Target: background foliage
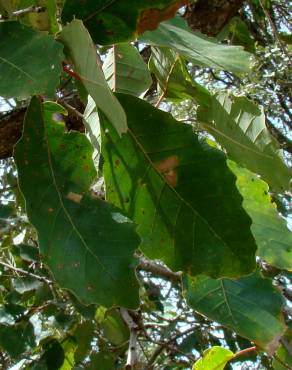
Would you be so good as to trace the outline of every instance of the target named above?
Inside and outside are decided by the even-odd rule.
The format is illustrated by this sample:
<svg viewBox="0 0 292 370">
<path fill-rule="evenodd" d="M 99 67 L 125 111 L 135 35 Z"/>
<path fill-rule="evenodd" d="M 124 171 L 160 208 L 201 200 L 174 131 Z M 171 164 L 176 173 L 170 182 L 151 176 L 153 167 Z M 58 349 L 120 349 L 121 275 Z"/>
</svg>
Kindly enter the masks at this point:
<svg viewBox="0 0 292 370">
<path fill-rule="evenodd" d="M 246 369 L 292 369 L 292 287 L 291 187 L 291 5 L 284 0 L 212 1 L 184 1 L 166 0 L 144 1 L 110 1 L 0 0 L 0 7 L 0 203 L 0 369 L 72 369 L 188 369 L 201 370 Z"/>
</svg>

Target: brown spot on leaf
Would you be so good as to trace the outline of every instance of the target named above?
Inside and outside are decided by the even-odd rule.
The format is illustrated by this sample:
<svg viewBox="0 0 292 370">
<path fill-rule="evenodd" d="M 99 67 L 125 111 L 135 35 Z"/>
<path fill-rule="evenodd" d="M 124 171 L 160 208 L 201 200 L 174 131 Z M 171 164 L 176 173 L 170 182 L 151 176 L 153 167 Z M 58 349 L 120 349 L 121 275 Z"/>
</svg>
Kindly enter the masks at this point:
<svg viewBox="0 0 292 370">
<path fill-rule="evenodd" d="M 51 213 L 55 210 L 53 208 L 49 208 L 48 211 L 49 212 Z"/>
<path fill-rule="evenodd" d="M 80 194 L 72 192 L 70 192 L 67 194 L 67 198 L 75 202 L 76 203 L 80 203 L 80 200 L 81 202 L 83 196 Z"/>
<path fill-rule="evenodd" d="M 163 9 L 157 9 L 153 8 L 144 10 L 140 15 L 138 19 L 136 28 L 138 34 L 142 34 L 144 32 L 148 30 L 154 30 L 158 27 L 159 23 L 168 19 L 173 18 L 176 14 L 177 10 L 184 5 L 186 5 L 190 2 L 187 0 L 178 0 L 180 1 L 175 1 L 169 6 Z"/>
<path fill-rule="evenodd" d="M 178 157 L 176 156 L 171 156 L 155 164 L 155 168 L 162 174 L 168 184 L 174 187 L 177 185 L 177 173 L 176 169 L 178 165 Z"/>
<path fill-rule="evenodd" d="M 267 353 L 271 356 L 273 356 L 273 355 L 278 347 L 279 347 L 280 341 L 283 335 L 285 328 L 284 330 L 284 326 L 283 328 L 283 332 L 276 335 L 275 336 L 270 343 L 267 344 L 266 348 L 265 348 Z"/>
</svg>

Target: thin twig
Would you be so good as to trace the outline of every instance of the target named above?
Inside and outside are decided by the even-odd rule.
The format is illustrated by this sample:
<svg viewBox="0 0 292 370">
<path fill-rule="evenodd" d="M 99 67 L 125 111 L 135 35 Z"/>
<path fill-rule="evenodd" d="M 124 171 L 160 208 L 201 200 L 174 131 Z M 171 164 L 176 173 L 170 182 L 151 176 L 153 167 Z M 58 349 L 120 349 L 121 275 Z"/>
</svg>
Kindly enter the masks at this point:
<svg viewBox="0 0 292 370">
<path fill-rule="evenodd" d="M 149 260 L 148 259 L 144 257 L 140 257 L 139 259 L 139 263 L 137 267 L 139 269 L 159 275 L 159 276 L 167 279 L 173 281 L 171 282 L 177 283 L 181 282 L 182 276 L 182 272 L 174 272 L 167 267 L 157 263 L 157 262 Z"/>
<path fill-rule="evenodd" d="M 251 347 L 250 347 L 239 351 L 235 353 L 233 359 L 246 354 L 251 352 L 255 352 L 257 349 L 257 347 L 255 346 Z"/>
<path fill-rule="evenodd" d="M 130 335 L 128 352 L 126 365 L 125 368 L 126 370 L 130 370 L 134 369 L 138 361 L 137 344 L 137 340 L 138 326 L 133 319 L 127 310 L 121 307 L 120 311 L 122 316 L 130 331 Z"/>
<path fill-rule="evenodd" d="M 279 44 L 284 54 L 290 58 L 290 57 L 287 52 L 285 45 L 282 41 L 280 37 L 276 26 L 268 11 L 262 1 L 263 0 L 259 0 L 259 4 L 260 4 L 262 9 L 270 24 L 272 30 L 274 34 L 275 38 Z"/>
<path fill-rule="evenodd" d="M 0 194 L 2 194 L 6 192 L 10 191 L 17 188 L 17 185 L 12 185 L 14 186 L 10 186 L 5 188 L 0 189 Z"/>
<path fill-rule="evenodd" d="M 45 12 L 46 10 L 46 8 L 42 6 L 32 6 L 12 12 L 12 16 L 16 17 L 20 17 L 30 13 L 38 13 Z"/>
<path fill-rule="evenodd" d="M 58 103 L 62 105 L 66 108 L 68 112 L 75 116 L 79 119 L 83 119 L 83 114 L 79 112 L 76 108 L 62 100 L 58 100 Z"/>
<path fill-rule="evenodd" d="M 159 344 L 158 346 L 153 353 L 148 362 L 146 369 L 151 369 L 151 367 L 156 360 L 159 355 L 166 349 L 168 348 L 173 351 L 177 352 L 184 356 L 189 357 L 187 354 L 181 351 L 177 348 L 171 345 L 171 343 L 178 339 L 178 338 L 187 334 L 194 331 L 197 327 L 196 325 L 195 327 L 191 327 L 187 329 L 184 331 L 178 333 L 173 336 L 167 341 L 158 343 Z M 156 343 L 158 342 L 152 341 Z M 191 359 L 194 360 L 194 358 Z"/>
<path fill-rule="evenodd" d="M 81 80 L 81 77 L 67 66 L 65 65 L 63 65 L 63 71 L 70 75 L 72 77 L 77 80 Z"/>
<path fill-rule="evenodd" d="M 50 285 L 54 284 L 54 282 L 44 277 L 40 276 L 17 267 L 11 265 L 4 262 L 0 260 L 0 265 L 1 265 L 17 273 L 23 274 L 23 275 L 32 277 L 38 280 L 46 283 Z"/>
<path fill-rule="evenodd" d="M 167 91 L 163 91 L 163 92 L 160 96 L 155 105 L 155 106 L 157 109 L 160 105 L 165 96 L 166 92 Z"/>
</svg>

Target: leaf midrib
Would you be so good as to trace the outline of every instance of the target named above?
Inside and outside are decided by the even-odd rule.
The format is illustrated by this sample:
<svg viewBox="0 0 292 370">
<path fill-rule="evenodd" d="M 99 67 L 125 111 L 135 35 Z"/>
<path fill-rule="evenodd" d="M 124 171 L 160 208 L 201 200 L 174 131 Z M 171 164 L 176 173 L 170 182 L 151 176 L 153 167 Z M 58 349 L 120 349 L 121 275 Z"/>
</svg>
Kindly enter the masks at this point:
<svg viewBox="0 0 292 370">
<path fill-rule="evenodd" d="M 46 145 L 47 145 L 48 162 L 53 184 L 57 193 L 60 203 L 62 209 L 72 227 L 72 229 L 76 234 L 84 246 L 88 253 L 92 255 L 100 266 L 102 267 L 104 271 L 111 279 L 116 280 L 110 273 L 107 269 L 105 265 L 101 262 L 98 256 L 91 251 L 75 224 L 65 206 L 63 200 L 63 198 L 57 183 L 52 162 L 50 147 L 49 145 L 48 134 L 45 122 L 43 121 Z"/>
<path fill-rule="evenodd" d="M 181 202 L 182 203 L 192 211 L 197 217 L 201 219 L 201 221 L 205 223 L 212 234 L 223 243 L 223 245 L 229 249 L 230 251 L 230 246 L 220 237 L 204 217 L 201 216 L 200 213 L 193 208 L 175 189 L 175 188 L 168 184 L 165 180 L 163 176 L 153 164 L 152 160 L 144 149 L 142 144 L 136 139 L 135 134 L 130 130 L 132 129 L 128 128 L 128 131 L 135 143 L 139 148 L 143 154 L 153 170 L 157 173 L 162 180 L 165 185 L 166 186 L 172 191 Z"/>
<path fill-rule="evenodd" d="M 28 77 L 31 80 L 35 82 L 37 81 L 32 77 L 34 76 L 32 76 L 22 69 L 20 68 L 15 64 L 7 59 L 4 58 L 0 56 L 0 60 L 1 60 L 5 63 L 11 66 L 15 69 L 17 70 Z"/>
</svg>

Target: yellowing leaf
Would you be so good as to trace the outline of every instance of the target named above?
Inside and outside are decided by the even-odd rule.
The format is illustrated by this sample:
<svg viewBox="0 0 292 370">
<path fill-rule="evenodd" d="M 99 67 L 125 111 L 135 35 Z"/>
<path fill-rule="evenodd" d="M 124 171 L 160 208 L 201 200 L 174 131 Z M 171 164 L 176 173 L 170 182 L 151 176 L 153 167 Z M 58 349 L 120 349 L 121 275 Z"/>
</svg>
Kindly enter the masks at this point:
<svg viewBox="0 0 292 370">
<path fill-rule="evenodd" d="M 209 349 L 208 349 L 204 352 L 203 357 L 194 364 L 193 369 L 194 370 L 223 370 L 228 362 L 234 357 L 234 356 L 233 352 L 227 349 L 217 346 L 215 346 Z"/>
</svg>

